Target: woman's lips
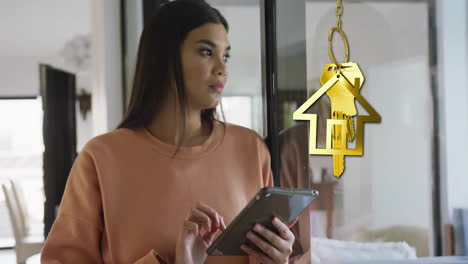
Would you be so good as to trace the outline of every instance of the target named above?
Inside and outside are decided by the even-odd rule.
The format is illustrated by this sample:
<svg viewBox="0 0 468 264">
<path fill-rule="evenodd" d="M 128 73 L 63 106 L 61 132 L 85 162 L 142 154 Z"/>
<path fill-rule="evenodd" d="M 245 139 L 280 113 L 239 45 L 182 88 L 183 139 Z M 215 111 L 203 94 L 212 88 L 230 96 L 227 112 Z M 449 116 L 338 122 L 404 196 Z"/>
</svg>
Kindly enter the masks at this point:
<svg viewBox="0 0 468 264">
<path fill-rule="evenodd" d="M 219 93 L 221 93 L 224 87 L 224 84 L 220 82 L 217 83 L 213 85 L 210 85 L 210 87 L 214 90 Z"/>
</svg>

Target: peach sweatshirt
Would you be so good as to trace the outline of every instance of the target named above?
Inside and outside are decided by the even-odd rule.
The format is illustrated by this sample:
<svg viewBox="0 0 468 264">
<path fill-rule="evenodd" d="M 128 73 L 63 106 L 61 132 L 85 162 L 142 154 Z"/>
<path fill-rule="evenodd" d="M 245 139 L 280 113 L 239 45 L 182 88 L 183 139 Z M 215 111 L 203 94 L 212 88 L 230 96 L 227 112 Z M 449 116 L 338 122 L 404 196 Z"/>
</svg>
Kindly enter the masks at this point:
<svg viewBox="0 0 468 264">
<path fill-rule="evenodd" d="M 273 185 L 269 152 L 261 137 L 251 130 L 234 125 L 215 122 L 214 128 L 209 138 L 200 146 L 180 149 L 177 156 L 173 157 L 175 146 L 165 144 L 154 137 L 145 129 L 119 129 L 92 139 L 79 154 L 71 171 L 60 208 L 60 213 L 54 224 L 43 249 L 41 263 L 159 263 L 159 257 L 170 264 L 174 262 L 176 240 L 182 226 L 183 221 L 197 202 L 202 202 L 214 208 L 225 218 L 228 225 L 261 187 Z M 206 263 L 240 264 L 245 263 L 256 263 L 253 257 L 208 257 Z"/>
</svg>

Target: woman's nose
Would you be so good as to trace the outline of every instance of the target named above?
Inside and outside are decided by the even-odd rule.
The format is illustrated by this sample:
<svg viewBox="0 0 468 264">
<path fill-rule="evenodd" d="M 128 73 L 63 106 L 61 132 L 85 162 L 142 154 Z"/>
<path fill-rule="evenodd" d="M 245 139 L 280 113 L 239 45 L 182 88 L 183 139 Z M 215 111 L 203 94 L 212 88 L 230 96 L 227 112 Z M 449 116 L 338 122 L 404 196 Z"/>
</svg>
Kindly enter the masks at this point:
<svg viewBox="0 0 468 264">
<path fill-rule="evenodd" d="M 227 75 L 227 68 L 226 64 L 222 61 L 218 63 L 216 68 L 215 71 L 216 75 L 220 76 L 224 76 Z"/>
</svg>

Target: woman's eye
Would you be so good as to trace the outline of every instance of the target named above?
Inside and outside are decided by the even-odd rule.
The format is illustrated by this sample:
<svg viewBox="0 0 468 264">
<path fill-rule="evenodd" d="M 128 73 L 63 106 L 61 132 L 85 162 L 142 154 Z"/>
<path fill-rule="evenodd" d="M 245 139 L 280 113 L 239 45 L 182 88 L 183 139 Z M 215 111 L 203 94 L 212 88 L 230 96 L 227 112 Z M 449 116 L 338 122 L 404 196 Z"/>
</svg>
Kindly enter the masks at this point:
<svg viewBox="0 0 468 264">
<path fill-rule="evenodd" d="M 229 54 L 224 56 L 224 61 L 225 63 L 229 62 L 229 61 L 231 57 Z"/>
<path fill-rule="evenodd" d="M 202 55 L 211 56 L 212 55 L 212 51 L 208 49 L 202 49 L 201 52 Z"/>
</svg>

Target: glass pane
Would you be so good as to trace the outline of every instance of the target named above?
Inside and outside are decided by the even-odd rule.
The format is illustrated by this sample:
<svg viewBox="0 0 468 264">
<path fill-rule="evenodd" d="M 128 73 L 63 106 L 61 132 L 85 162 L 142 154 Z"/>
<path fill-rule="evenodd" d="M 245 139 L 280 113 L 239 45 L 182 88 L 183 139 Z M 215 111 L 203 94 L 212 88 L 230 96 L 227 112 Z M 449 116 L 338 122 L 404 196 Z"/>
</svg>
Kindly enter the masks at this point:
<svg viewBox="0 0 468 264">
<path fill-rule="evenodd" d="M 341 25 L 348 39 L 350 50 L 350 62 L 357 62 L 366 80 L 359 91 L 363 98 L 383 117 L 380 124 L 364 124 L 364 156 L 344 156 L 344 172 L 339 180 L 333 174 L 333 157 L 326 155 L 309 155 L 309 121 L 292 121 L 293 106 L 299 107 L 313 94 L 321 88 L 320 77 L 325 65 L 331 62 L 328 53 L 328 32 L 336 23 L 336 1 L 297 1 L 282 5 L 279 0 L 277 17 L 278 89 L 278 120 L 280 131 L 281 186 L 316 189 L 320 191 L 319 199 L 313 202 L 309 212 L 303 215 L 296 230 L 302 252 L 309 258 L 321 258 L 320 246 L 330 247 L 334 255 L 330 258 L 351 260 L 359 254 L 345 256 L 353 246 L 347 243 L 342 250 L 329 244 L 331 238 L 345 241 L 368 242 L 391 242 L 404 241 L 415 248 L 417 256 L 432 256 L 432 199 L 431 190 L 434 162 L 432 154 L 433 138 L 433 111 L 429 59 L 428 3 L 424 2 L 386 1 L 371 1 L 345 2 Z M 331 102 L 325 94 L 305 112 L 318 114 L 317 147 L 324 148 L 328 136 L 333 143 L 326 127 L 331 115 Z M 344 60 L 344 46 L 339 34 L 335 33 L 333 40 L 334 55 L 339 63 Z M 353 100 L 358 115 L 369 115 L 357 100 Z M 356 116 L 351 115 L 348 131 L 355 131 Z M 355 149 L 356 139 L 347 142 L 347 149 Z M 411 249 L 401 247 L 402 252 L 411 256 Z M 380 252 L 375 251 L 375 257 L 390 256 Z"/>
<path fill-rule="evenodd" d="M 333 217 L 332 237 L 337 238 L 372 242 L 377 241 L 404 241 L 416 248 L 418 256 L 430 256 L 432 222 L 431 185 L 433 160 L 432 153 L 433 123 L 429 65 L 428 8 L 427 3 L 369 1 L 358 3 L 346 3 L 342 26 L 348 38 L 351 52 L 350 60 L 359 64 L 366 80 L 359 93 L 382 115 L 382 123 L 365 125 L 364 157 L 345 157 L 346 172 L 333 189 L 336 193 Z M 324 65 L 330 62 L 327 52 L 327 38 L 330 27 L 336 23 L 335 2 L 308 2 L 306 6 L 307 44 L 307 73 L 310 89 L 316 89 L 320 87 L 318 80 Z M 335 54 L 340 62 L 344 58 L 343 45 L 339 35 L 335 34 L 334 40 Z M 366 111 L 355 100 L 358 110 L 358 115 L 365 115 Z M 310 163 L 310 167 L 316 167 L 315 163 Z"/>
<path fill-rule="evenodd" d="M 218 0 L 208 0 L 207 2 L 220 11 L 225 17 L 230 27 L 229 34 L 229 40 L 232 47 L 231 54 L 231 59 L 228 65 L 229 77 L 226 87 L 223 91 L 223 97 L 222 101 L 224 114 L 227 122 L 244 126 L 252 129 L 262 136 L 266 136 L 266 132 L 263 126 L 264 122 L 263 111 L 262 86 L 261 47 L 260 1 Z"/>
</svg>

